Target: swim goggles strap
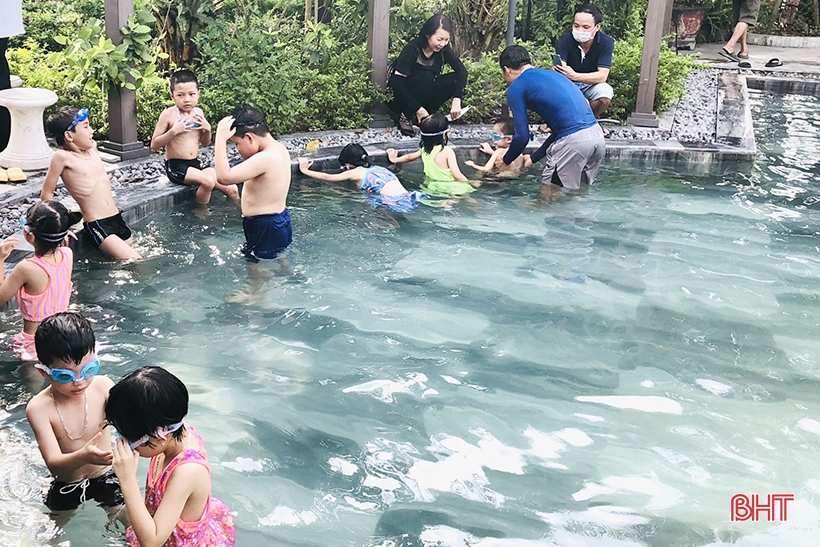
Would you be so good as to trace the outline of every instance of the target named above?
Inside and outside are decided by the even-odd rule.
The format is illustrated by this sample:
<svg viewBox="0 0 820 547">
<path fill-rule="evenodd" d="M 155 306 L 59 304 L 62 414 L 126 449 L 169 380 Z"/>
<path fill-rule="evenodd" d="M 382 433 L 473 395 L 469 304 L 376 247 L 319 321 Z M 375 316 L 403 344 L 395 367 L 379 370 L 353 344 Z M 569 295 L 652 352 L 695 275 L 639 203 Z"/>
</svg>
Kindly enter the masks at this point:
<svg viewBox="0 0 820 547">
<path fill-rule="evenodd" d="M 444 130 L 434 133 L 426 133 L 422 132 L 421 131 L 420 136 L 425 137 L 433 137 L 443 135 L 452 129 L 449 125 L 448 128 Z"/>
</svg>

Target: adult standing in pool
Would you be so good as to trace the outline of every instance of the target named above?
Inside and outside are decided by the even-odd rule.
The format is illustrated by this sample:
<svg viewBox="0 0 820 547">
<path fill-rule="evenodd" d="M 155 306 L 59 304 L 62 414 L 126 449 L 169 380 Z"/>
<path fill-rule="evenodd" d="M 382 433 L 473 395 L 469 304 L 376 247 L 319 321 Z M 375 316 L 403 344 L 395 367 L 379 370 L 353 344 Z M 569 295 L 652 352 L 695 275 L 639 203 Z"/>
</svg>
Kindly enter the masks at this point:
<svg viewBox="0 0 820 547">
<path fill-rule="evenodd" d="M 22 13 L 22 0 L 0 0 L 0 36 L 0 90 L 11 88 L 9 64 L 5 56 L 9 38 L 24 33 Z M 0 107 L 0 151 L 4 150 L 8 143 L 10 132 L 10 114 L 6 108 Z"/>
<path fill-rule="evenodd" d="M 541 147 L 529 157 L 525 156 L 525 166 L 546 157 L 546 165 L 542 175 L 542 193 L 547 194 L 560 187 L 577 190 L 584 184 L 592 184 L 605 154 L 605 143 L 602 129 L 594 116 L 589 103 L 576 85 L 556 71 L 534 68 L 528 51 L 523 46 L 511 45 L 500 54 L 499 63 L 505 80 L 509 85 L 506 95 L 513 117 L 515 129 L 513 139 L 506 154 L 496 160 L 496 166 L 502 169 L 507 168 L 524 150 L 530 138 L 528 110 L 532 110 L 547 122 L 552 132 Z"/>
<path fill-rule="evenodd" d="M 427 20 L 420 30 L 418 37 L 407 43 L 391 67 L 388 87 L 393 91 L 394 99 L 387 104 L 402 133 L 409 136 L 414 134 L 412 123 L 417 123 L 429 115 L 435 113 L 448 99 L 453 98 L 450 112 L 452 119 L 459 117 L 462 109 L 462 99 L 467 80 L 467 70 L 450 45 L 453 35 L 453 26 L 450 18 L 441 14 L 437 14 Z M 448 64 L 453 69 L 452 73 L 441 75 L 444 64 Z"/>
</svg>

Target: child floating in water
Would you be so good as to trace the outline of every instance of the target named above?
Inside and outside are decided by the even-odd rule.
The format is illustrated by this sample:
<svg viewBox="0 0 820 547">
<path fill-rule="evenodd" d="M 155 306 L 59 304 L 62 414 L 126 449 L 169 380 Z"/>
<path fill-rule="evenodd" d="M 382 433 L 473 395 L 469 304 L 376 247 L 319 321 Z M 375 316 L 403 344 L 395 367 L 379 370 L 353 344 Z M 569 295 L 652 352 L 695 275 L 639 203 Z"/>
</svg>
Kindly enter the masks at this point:
<svg viewBox="0 0 820 547">
<path fill-rule="evenodd" d="M 111 388 L 104 415 L 121 435 L 113 449 L 113 466 L 120 483 L 131 526 L 125 534 L 130 546 L 163 545 L 177 547 L 233 547 L 235 543 L 235 527 L 230 509 L 222 502 L 211 496 L 211 474 L 203 439 L 192 426 L 182 422 L 188 411 L 188 392 L 186 386 L 175 376 L 162 368 L 150 366 L 135 370 Z M 141 497 L 136 475 L 139 457 L 150 457 L 144 504 Z"/>
<path fill-rule="evenodd" d="M 491 172 L 496 171 L 495 165 L 498 158 L 503 157 L 506 153 L 512 141 L 514 130 L 514 122 L 510 117 L 500 122 L 494 124 L 491 136 L 496 147 L 494 151 L 487 142 L 481 144 L 480 150 L 485 153 L 491 155 L 486 164 L 482 166 L 476 164 L 471 160 L 466 161 L 465 164 L 480 171 L 487 172 Z M 502 170 L 496 172 L 501 176 L 514 178 L 518 176 L 525 160 L 524 156 L 520 156 L 514 160 L 512 164 Z"/>
<path fill-rule="evenodd" d="M 380 206 L 395 212 L 404 213 L 411 211 L 417 207 L 424 194 L 414 191 L 407 191 L 395 175 L 384 167 L 372 165 L 365 149 L 360 144 L 350 143 L 342 149 L 338 159 L 343 171 L 337 174 L 329 174 L 309 169 L 312 163 L 305 158 L 299 158 L 299 168 L 304 175 L 316 179 L 331 182 L 351 181 L 357 184 L 368 197 L 368 202 L 374 207 Z"/>
<path fill-rule="evenodd" d="M 18 262 L 5 280 L 3 269 L 4 263 L 18 242 L 15 238 L 8 238 L 0 244 L 0 304 L 7 303 L 16 293 L 23 322 L 23 330 L 13 337 L 12 350 L 22 361 L 38 361 L 35 345 L 35 333 L 41 321 L 51 315 L 67 311 L 72 290 L 73 253 L 70 248 L 62 245 L 68 234 L 72 220 L 66 207 L 57 201 L 42 201 L 30 207 L 26 215 L 21 221 L 25 223 L 23 227 L 24 239 L 34 247 L 34 256 Z M 75 221 L 79 221 L 78 213 Z"/>
<path fill-rule="evenodd" d="M 475 191 L 474 187 L 462 173 L 458 165 L 454 150 L 447 146 L 447 135 L 451 129 L 448 120 L 444 115 L 436 113 L 425 118 L 420 122 L 421 136 L 421 147 L 419 151 L 399 156 L 394 148 L 390 148 L 386 151 L 390 161 L 394 163 L 405 163 L 421 158 L 424 164 L 425 181 L 421 188 L 427 194 L 446 197 L 464 195 Z"/>
</svg>

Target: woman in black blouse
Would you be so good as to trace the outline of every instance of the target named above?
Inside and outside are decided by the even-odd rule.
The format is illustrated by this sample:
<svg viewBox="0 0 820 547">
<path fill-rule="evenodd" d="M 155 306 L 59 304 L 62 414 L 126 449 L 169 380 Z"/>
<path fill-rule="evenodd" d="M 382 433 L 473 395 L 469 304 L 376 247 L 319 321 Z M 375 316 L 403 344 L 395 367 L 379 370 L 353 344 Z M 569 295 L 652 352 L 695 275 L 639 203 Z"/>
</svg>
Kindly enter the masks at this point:
<svg viewBox="0 0 820 547">
<path fill-rule="evenodd" d="M 392 66 L 388 86 L 393 91 L 394 99 L 387 104 L 399 126 L 403 134 L 413 135 L 413 129 L 410 120 L 416 123 L 439 109 L 448 99 L 453 98 L 450 114 L 453 120 L 461 115 L 461 102 L 467 80 L 467 70 L 449 44 L 453 34 L 452 20 L 448 17 L 438 13 L 426 21 L 419 32 L 419 36 L 408 43 Z M 454 72 L 441 76 L 443 64 L 449 64 Z"/>
</svg>

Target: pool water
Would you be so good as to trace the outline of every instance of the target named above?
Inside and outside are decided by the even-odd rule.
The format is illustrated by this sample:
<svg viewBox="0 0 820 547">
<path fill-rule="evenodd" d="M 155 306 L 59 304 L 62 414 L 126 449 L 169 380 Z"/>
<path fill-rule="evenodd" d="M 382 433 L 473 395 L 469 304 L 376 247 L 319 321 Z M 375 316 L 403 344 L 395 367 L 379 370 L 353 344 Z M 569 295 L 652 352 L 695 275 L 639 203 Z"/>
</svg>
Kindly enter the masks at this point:
<svg viewBox="0 0 820 547">
<path fill-rule="evenodd" d="M 290 200 L 295 237 L 283 263 L 249 270 L 236 251 L 243 240 L 239 212 L 216 198 L 208 217 L 194 216 L 190 203 L 137 225 L 140 246 L 154 257 L 141 264 L 118 267 L 84 259 L 75 264 L 76 308 L 94 321 L 104 372 L 116 379 L 142 365 L 162 365 L 181 378 L 192 393 L 189 420 L 204 435 L 211 460 L 214 494 L 233 508 L 240 546 L 578 546 L 807 545 L 820 533 L 820 347 L 818 343 L 820 192 L 820 99 L 753 94 L 759 157 L 749 172 L 707 177 L 607 163 L 597 184 L 584 194 L 550 204 L 539 201 L 536 169 L 516 181 L 489 184 L 450 208 L 421 207 L 410 215 L 392 216 L 369 209 L 353 189 L 297 180 Z M 61 531 L 44 513 L 39 493 L 49 480 L 23 412 L 33 386 L 8 352 L 0 366 L 0 536 L 2 545 L 122 545 L 121 531 L 99 507 L 87 503 Z M 794 494 L 786 522 L 731 522 L 730 499 L 736 494 Z M 18 313 L 9 311 L 2 333 L 7 341 L 20 326 Z M 420 169 L 406 165 L 401 177 L 418 183 Z"/>
</svg>

